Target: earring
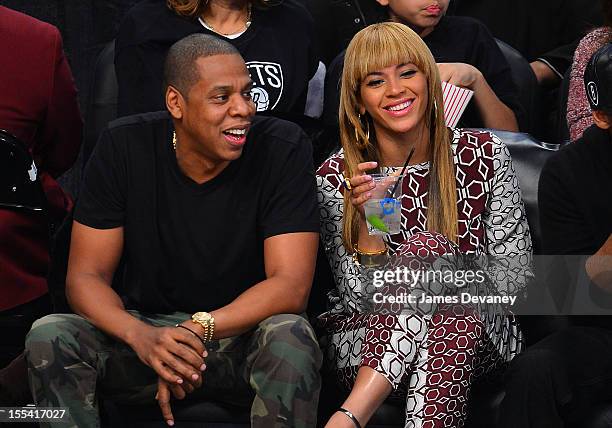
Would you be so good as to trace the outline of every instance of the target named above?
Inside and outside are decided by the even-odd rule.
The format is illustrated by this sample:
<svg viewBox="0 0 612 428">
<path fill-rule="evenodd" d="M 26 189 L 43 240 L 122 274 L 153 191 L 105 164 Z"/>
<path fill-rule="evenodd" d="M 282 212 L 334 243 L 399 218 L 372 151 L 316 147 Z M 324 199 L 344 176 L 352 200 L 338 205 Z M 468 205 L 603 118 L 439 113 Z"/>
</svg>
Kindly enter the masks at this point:
<svg viewBox="0 0 612 428">
<path fill-rule="evenodd" d="M 362 144 L 360 141 L 359 134 L 356 126 L 354 129 L 355 135 L 355 139 L 358 147 L 362 150 L 366 148 L 369 143 L 370 133 L 370 129 L 369 122 L 366 117 L 366 123 L 365 140 Z M 362 114 L 358 113 L 357 114 L 358 121 L 360 125 L 362 124 L 361 115 Z"/>
<path fill-rule="evenodd" d="M 434 99 L 434 122 L 437 121 L 438 113 L 438 108 L 436 99 Z"/>
</svg>

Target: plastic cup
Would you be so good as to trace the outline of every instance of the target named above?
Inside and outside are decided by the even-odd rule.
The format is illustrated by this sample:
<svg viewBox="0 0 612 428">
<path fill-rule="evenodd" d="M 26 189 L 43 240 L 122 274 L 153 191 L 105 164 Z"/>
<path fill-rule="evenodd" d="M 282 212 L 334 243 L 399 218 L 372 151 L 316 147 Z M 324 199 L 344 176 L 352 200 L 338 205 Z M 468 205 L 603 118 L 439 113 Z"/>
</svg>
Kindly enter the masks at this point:
<svg viewBox="0 0 612 428">
<path fill-rule="evenodd" d="M 401 203 L 400 198 L 402 191 L 402 181 L 404 176 L 397 175 L 377 174 L 370 174 L 376 186 L 371 190 L 372 196 L 364 205 L 365 215 L 367 223 L 369 235 L 375 235 L 396 234 L 401 231 Z"/>
</svg>

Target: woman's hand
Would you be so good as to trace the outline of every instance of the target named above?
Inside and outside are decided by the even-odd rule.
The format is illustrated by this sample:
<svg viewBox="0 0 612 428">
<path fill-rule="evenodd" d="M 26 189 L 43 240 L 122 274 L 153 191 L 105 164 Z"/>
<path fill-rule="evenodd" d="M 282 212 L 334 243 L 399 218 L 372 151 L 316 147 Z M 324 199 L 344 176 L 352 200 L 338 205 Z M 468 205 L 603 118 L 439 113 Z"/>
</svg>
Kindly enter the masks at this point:
<svg viewBox="0 0 612 428">
<path fill-rule="evenodd" d="M 459 87 L 466 88 L 473 90 L 478 81 L 482 78 L 482 73 L 477 69 L 471 65 L 463 63 L 437 63 L 441 80 Z"/>
<path fill-rule="evenodd" d="M 371 161 L 358 164 L 357 166 L 359 174 L 354 176 L 349 179 L 351 189 L 350 192 L 350 203 L 357 209 L 361 217 L 365 222 L 365 214 L 363 205 L 372 197 L 372 192 L 375 188 L 375 184 L 371 176 L 366 174 L 366 171 L 371 170 L 377 167 L 377 162 Z"/>
</svg>

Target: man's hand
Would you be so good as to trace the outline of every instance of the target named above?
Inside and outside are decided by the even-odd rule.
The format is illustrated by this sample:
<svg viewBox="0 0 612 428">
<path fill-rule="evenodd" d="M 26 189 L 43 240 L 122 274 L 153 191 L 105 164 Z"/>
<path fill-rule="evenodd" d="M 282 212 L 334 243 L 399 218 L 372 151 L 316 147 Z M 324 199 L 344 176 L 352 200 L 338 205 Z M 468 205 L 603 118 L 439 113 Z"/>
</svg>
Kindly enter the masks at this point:
<svg viewBox="0 0 612 428">
<path fill-rule="evenodd" d="M 170 402 L 171 396 L 177 399 L 181 400 L 185 398 L 187 394 L 193 392 L 194 390 L 202 385 L 202 377 L 201 375 L 195 380 L 192 378 L 185 381 L 179 384 L 175 383 L 170 383 L 166 381 L 161 377 L 158 378 L 158 388 L 156 398 L 164 419 L 169 426 L 174 426 L 174 419 L 171 408 Z M 208 356 L 207 352 L 204 348 L 202 355 L 204 359 Z M 206 367 L 204 363 L 200 367 L 201 371 L 205 370 Z M 187 327 L 197 331 L 192 325 L 188 325 Z"/>
<path fill-rule="evenodd" d="M 204 359 L 207 354 L 200 339 L 186 329 L 174 327 L 155 327 L 143 323 L 129 335 L 128 344 L 137 354 L 141 361 L 153 369 L 158 374 L 160 378 L 172 385 L 181 385 L 186 381 L 192 384 L 201 382 L 201 373 L 205 368 Z"/>
<path fill-rule="evenodd" d="M 463 63 L 437 63 L 441 80 L 463 88 L 473 89 L 478 80 L 482 78 L 482 73 L 477 69 L 471 65 Z"/>
</svg>

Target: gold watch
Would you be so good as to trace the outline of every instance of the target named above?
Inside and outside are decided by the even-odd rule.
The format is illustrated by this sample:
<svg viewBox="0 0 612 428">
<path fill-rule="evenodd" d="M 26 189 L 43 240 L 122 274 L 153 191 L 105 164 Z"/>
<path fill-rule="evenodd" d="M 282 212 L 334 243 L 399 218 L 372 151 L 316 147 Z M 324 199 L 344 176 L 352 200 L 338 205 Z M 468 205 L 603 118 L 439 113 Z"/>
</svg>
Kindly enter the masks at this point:
<svg viewBox="0 0 612 428">
<path fill-rule="evenodd" d="M 203 342 L 208 342 L 213 339 L 215 323 L 214 325 L 214 317 L 210 313 L 206 312 L 197 312 L 192 315 L 192 322 L 196 323 L 202 326 L 204 330 L 203 337 Z"/>
</svg>

